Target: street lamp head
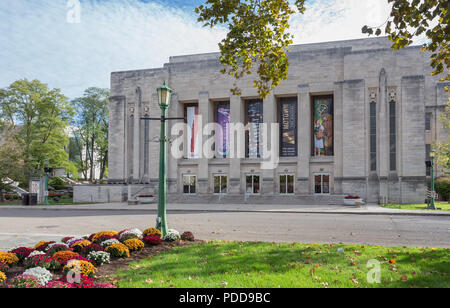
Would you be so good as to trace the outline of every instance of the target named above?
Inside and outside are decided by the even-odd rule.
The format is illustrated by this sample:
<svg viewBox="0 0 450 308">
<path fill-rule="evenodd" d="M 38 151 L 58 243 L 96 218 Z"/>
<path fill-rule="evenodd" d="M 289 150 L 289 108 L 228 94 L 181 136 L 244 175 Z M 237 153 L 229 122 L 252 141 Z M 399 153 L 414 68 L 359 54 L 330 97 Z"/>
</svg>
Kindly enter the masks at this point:
<svg viewBox="0 0 450 308">
<path fill-rule="evenodd" d="M 435 158 L 435 155 L 436 153 L 434 149 L 433 149 L 431 150 L 430 151 L 430 158 L 433 158 L 431 159 Z"/>
<path fill-rule="evenodd" d="M 164 84 L 161 87 L 157 88 L 158 97 L 159 101 L 159 105 L 163 108 L 168 108 L 170 104 L 171 99 L 171 95 L 173 92 L 173 90 L 166 86 L 166 82 L 164 80 Z"/>
</svg>

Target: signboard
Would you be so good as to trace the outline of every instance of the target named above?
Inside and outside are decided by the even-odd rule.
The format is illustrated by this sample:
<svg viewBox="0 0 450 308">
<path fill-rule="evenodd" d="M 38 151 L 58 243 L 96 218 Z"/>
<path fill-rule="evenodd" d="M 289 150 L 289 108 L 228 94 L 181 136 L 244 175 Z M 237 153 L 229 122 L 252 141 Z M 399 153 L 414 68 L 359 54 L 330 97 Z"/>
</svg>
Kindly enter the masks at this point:
<svg viewBox="0 0 450 308">
<path fill-rule="evenodd" d="M 282 99 L 280 103 L 280 153 L 281 157 L 297 157 L 297 100 L 294 98 L 290 98 L 288 99 Z"/>
<path fill-rule="evenodd" d="M 186 107 L 187 119 L 187 155 L 189 159 L 194 159 L 200 157 L 200 152 L 201 148 L 200 143 L 200 133 L 201 133 L 199 125 L 199 111 L 198 106 Z"/>
<path fill-rule="evenodd" d="M 39 179 L 31 179 L 30 182 L 30 193 L 34 193 L 37 194 L 37 198 L 38 202 L 41 202 L 41 180 Z"/>
<path fill-rule="evenodd" d="M 217 122 L 220 128 L 217 133 L 217 151 L 219 155 L 226 158 L 228 153 L 230 144 L 229 145 L 230 139 L 230 104 L 219 104 L 217 108 Z"/>
<path fill-rule="evenodd" d="M 247 152 L 249 158 L 260 158 L 260 125 L 263 121 L 263 102 L 249 102 L 247 106 L 248 112 L 249 132 L 248 145 L 248 154 Z"/>
</svg>

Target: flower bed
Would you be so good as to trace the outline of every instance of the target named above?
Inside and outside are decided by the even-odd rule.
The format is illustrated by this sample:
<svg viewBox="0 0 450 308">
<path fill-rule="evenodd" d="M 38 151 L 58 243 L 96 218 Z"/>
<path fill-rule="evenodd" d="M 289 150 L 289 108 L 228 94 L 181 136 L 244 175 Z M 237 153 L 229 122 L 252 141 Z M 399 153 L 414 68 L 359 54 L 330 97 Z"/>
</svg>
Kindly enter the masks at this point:
<svg viewBox="0 0 450 308">
<path fill-rule="evenodd" d="M 113 284 L 106 283 L 94 284 L 93 278 L 98 271 L 97 266 L 110 263 L 113 258 L 130 258 L 130 252 L 141 251 L 146 245 L 151 246 L 161 244 L 161 232 L 154 228 L 149 228 L 142 232 L 138 229 L 126 229 L 120 232 L 112 231 L 102 231 L 82 238 L 66 237 L 62 238 L 61 242 L 47 241 L 41 241 L 32 248 L 26 247 L 20 247 L 13 249 L 8 252 L 0 251 L 0 287 L 11 288 L 116 288 Z M 180 241 L 180 232 L 170 229 L 165 238 L 166 241 Z M 23 262 L 23 267 L 27 269 L 21 274 L 8 279 L 6 273 L 12 277 L 12 273 L 17 273 L 17 269 L 10 271 L 11 267 L 16 266 L 19 262 Z M 188 231 L 183 233 L 183 240 L 189 241 L 194 239 L 193 233 Z M 120 238 L 124 243 L 119 242 Z"/>
</svg>

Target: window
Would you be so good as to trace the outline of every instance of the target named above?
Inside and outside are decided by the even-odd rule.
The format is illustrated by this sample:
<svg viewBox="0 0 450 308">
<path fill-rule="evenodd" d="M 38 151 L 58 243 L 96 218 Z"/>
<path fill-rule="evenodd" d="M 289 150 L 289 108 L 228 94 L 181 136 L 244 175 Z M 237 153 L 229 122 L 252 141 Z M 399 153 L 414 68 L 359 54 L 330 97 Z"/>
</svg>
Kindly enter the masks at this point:
<svg viewBox="0 0 450 308">
<path fill-rule="evenodd" d="M 315 174 L 314 177 L 314 193 L 317 194 L 329 194 L 330 192 L 330 175 L 328 174 Z"/>
<path fill-rule="evenodd" d="M 227 194 L 228 178 L 226 175 L 214 175 L 214 194 Z"/>
<path fill-rule="evenodd" d="M 395 172 L 396 168 L 396 105 L 395 101 L 391 101 L 389 104 L 389 131 L 390 139 L 389 137 L 390 151 L 390 170 Z"/>
<path fill-rule="evenodd" d="M 246 133 L 246 158 L 261 158 L 260 147 L 260 127 L 263 122 L 263 102 L 260 100 L 248 100 L 246 105 L 247 109 L 246 116 L 246 121 L 249 125 L 249 129 Z"/>
<path fill-rule="evenodd" d="M 313 150 L 313 155 L 318 157 L 323 156 L 334 156 L 334 123 L 333 125 L 334 115 L 333 96 L 319 96 L 317 97 L 313 97 L 312 101 L 313 103 L 312 114 Z"/>
<path fill-rule="evenodd" d="M 260 176 L 255 174 L 249 174 L 251 175 L 246 175 L 246 194 L 250 195 L 259 194 L 260 192 Z"/>
<path fill-rule="evenodd" d="M 427 131 L 431 131 L 431 122 L 432 114 L 430 113 L 426 113 L 425 122 L 425 130 Z"/>
<path fill-rule="evenodd" d="M 200 157 L 201 150 L 200 139 L 201 128 L 199 126 L 199 111 L 198 104 L 185 104 L 185 115 L 187 127 L 187 139 L 186 146 L 187 150 L 186 154 L 188 159 L 195 159 Z"/>
<path fill-rule="evenodd" d="M 376 171 L 377 169 L 377 134 L 376 136 L 377 130 L 377 124 L 376 103 L 371 101 L 370 106 L 370 170 L 372 171 Z"/>
<path fill-rule="evenodd" d="M 196 192 L 196 176 L 194 175 L 183 175 L 183 193 L 186 194 L 195 194 Z"/>
<path fill-rule="evenodd" d="M 230 149 L 230 126 L 229 128 L 230 122 L 230 106 L 229 102 L 221 102 L 216 104 L 216 122 L 218 125 L 218 132 L 216 132 L 217 139 L 216 140 L 217 157 L 222 158 L 226 158 Z"/>
<path fill-rule="evenodd" d="M 280 101 L 280 111 L 279 115 L 280 131 L 280 157 L 297 157 L 297 98 L 282 98 Z"/>
<path fill-rule="evenodd" d="M 294 194 L 294 175 L 292 174 L 283 174 L 279 175 L 279 177 L 280 182 L 279 183 L 279 190 L 280 194 Z"/>
</svg>

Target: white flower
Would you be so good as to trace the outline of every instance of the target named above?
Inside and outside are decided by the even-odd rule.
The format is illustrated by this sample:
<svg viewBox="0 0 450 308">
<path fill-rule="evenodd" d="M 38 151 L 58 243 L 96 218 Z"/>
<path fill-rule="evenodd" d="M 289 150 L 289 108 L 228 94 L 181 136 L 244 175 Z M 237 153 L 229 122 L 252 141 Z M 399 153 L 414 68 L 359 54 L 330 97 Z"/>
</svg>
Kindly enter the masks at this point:
<svg viewBox="0 0 450 308">
<path fill-rule="evenodd" d="M 96 262 L 98 265 L 109 264 L 110 262 L 110 254 L 106 252 L 100 251 L 93 251 L 88 254 L 87 258 L 91 260 Z"/>
<path fill-rule="evenodd" d="M 24 275 L 28 275 L 33 276 L 37 279 L 38 279 L 41 284 L 41 285 L 45 286 L 48 282 L 52 280 L 53 276 L 49 271 L 41 267 L 37 267 L 29 269 L 28 269 L 22 274 Z"/>
<path fill-rule="evenodd" d="M 105 248 L 106 247 L 110 246 L 111 245 L 121 243 L 116 239 L 109 239 L 107 240 L 106 240 L 102 242 L 101 241 L 101 246 Z"/>
<path fill-rule="evenodd" d="M 25 260 L 34 257 L 32 256 L 41 255 L 46 255 L 46 253 L 45 252 L 34 250 L 36 251 L 31 252 L 25 259 Z"/>
<path fill-rule="evenodd" d="M 180 234 L 177 230 L 171 229 L 170 228 L 164 238 L 165 241 L 175 241 L 179 239 L 180 239 Z"/>
<path fill-rule="evenodd" d="M 121 240 L 124 236 L 128 235 L 132 235 L 138 237 L 136 238 L 142 239 L 143 237 L 143 232 L 140 230 L 136 228 L 134 229 L 129 229 L 121 233 L 120 238 Z"/>
<path fill-rule="evenodd" d="M 59 242 L 55 243 L 49 244 L 45 250 L 48 251 L 53 247 L 57 245 L 62 245 L 66 247 L 67 248 L 69 248 L 68 245 L 62 242 Z"/>
</svg>

